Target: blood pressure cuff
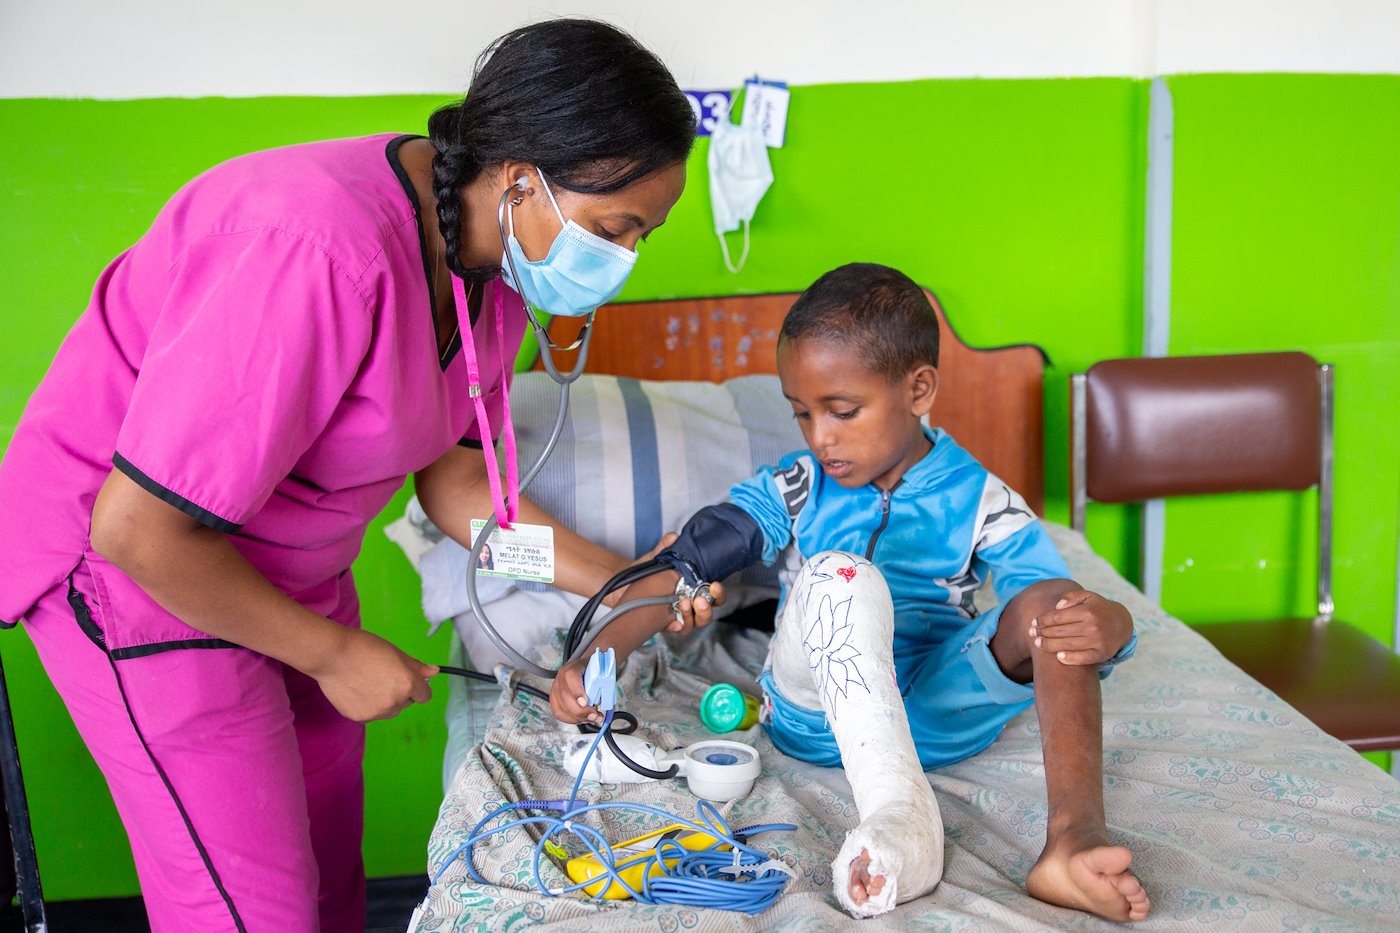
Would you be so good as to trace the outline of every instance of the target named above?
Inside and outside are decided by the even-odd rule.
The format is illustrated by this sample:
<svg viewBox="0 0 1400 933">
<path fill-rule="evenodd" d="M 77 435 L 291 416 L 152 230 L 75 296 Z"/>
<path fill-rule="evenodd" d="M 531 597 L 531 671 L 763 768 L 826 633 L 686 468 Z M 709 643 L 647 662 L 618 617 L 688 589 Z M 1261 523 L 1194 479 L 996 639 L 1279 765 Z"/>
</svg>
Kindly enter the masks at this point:
<svg viewBox="0 0 1400 933">
<path fill-rule="evenodd" d="M 706 506 L 694 514 L 682 529 L 678 538 L 671 546 L 657 555 L 657 560 L 667 563 L 680 573 L 688 585 L 696 587 L 704 583 L 720 581 L 761 560 L 764 546 L 763 532 L 758 523 L 744 510 L 730 503 Z"/>
</svg>

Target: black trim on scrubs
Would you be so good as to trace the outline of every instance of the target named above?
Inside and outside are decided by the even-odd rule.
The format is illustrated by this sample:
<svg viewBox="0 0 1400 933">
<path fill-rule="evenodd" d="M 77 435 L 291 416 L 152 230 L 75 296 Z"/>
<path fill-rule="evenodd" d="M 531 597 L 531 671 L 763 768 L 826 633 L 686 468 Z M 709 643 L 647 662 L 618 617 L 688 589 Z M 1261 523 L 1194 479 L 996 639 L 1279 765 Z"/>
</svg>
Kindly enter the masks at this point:
<svg viewBox="0 0 1400 933">
<path fill-rule="evenodd" d="M 196 649 L 232 649 L 241 647 L 224 639 L 212 638 L 198 638 L 194 639 L 167 641 L 110 650 L 108 653 L 113 660 L 126 660 L 150 656 L 173 650 Z"/>
<path fill-rule="evenodd" d="M 484 445 L 480 440 L 464 437 L 457 442 L 458 446 L 478 450 L 484 450 Z"/>
<path fill-rule="evenodd" d="M 68 578 L 68 589 L 67 598 L 79 627 L 92 643 L 114 660 L 124 660 L 144 657 L 180 649 L 210 649 L 239 648 L 236 644 L 217 638 L 198 638 L 186 640 L 175 640 L 108 650 L 105 634 L 97 625 L 83 596 L 76 586 L 71 573 Z"/>
<path fill-rule="evenodd" d="M 73 611 L 78 625 L 85 635 L 99 648 L 106 652 L 105 634 L 94 621 L 84 598 L 76 588 L 72 573 L 68 578 L 68 588 L 67 599 Z"/>
<path fill-rule="evenodd" d="M 397 152 L 403 143 L 425 137 L 409 134 L 405 134 L 390 141 L 386 148 L 386 158 L 404 190 L 413 209 L 417 228 L 424 273 L 430 297 L 430 309 L 434 335 L 433 351 L 438 360 L 441 370 L 445 371 L 460 349 L 462 337 L 459 331 L 449 344 L 445 353 L 440 352 L 441 336 L 436 311 L 437 299 L 433 276 L 431 271 L 424 227 L 417 192 L 407 172 L 403 167 Z M 479 312 L 479 307 L 474 310 L 469 308 L 470 324 L 475 325 Z"/>
<path fill-rule="evenodd" d="M 156 482 L 119 453 L 115 452 L 112 457 L 114 466 L 143 489 L 207 526 L 226 534 L 237 534 L 243 526 L 227 520 L 186 499 L 177 493 Z"/>
</svg>

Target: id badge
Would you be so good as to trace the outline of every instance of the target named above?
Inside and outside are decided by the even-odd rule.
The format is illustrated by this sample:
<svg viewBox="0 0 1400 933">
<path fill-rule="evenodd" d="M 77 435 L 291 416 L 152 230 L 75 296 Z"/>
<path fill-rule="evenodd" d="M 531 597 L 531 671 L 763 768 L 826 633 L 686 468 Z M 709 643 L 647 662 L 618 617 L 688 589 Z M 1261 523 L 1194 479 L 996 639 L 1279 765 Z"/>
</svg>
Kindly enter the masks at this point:
<svg viewBox="0 0 1400 933">
<path fill-rule="evenodd" d="M 479 575 L 509 578 L 551 584 L 554 579 L 554 534 L 552 526 L 518 523 L 510 530 L 498 528 L 492 531 L 482 552 L 477 571 Z M 471 532 L 473 546 L 486 524 L 486 520 L 472 519 Z"/>
</svg>

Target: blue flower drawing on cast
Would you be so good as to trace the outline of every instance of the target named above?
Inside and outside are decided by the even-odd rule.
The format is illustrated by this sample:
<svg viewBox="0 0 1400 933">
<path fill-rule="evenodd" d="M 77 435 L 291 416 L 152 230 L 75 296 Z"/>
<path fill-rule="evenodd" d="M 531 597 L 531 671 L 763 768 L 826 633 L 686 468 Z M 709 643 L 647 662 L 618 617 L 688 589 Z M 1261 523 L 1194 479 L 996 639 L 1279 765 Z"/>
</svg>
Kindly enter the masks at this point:
<svg viewBox="0 0 1400 933">
<path fill-rule="evenodd" d="M 809 666 L 829 708 L 839 696 L 844 698 L 851 687 L 858 686 L 869 694 L 869 688 L 857 668 L 856 661 L 862 654 L 849 642 L 855 628 L 849 617 L 852 601 L 850 597 L 837 603 L 830 594 L 822 594 L 814 618 L 804 638 L 804 646 L 808 651 Z"/>
</svg>

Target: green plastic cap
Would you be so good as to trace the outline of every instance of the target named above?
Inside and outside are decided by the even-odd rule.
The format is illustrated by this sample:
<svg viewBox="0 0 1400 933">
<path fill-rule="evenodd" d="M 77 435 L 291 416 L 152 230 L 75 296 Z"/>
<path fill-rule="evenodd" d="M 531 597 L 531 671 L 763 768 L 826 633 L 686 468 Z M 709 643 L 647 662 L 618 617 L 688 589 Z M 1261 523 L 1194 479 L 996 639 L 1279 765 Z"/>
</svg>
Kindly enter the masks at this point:
<svg viewBox="0 0 1400 933">
<path fill-rule="evenodd" d="M 702 723 L 713 732 L 724 733 L 749 728 L 757 721 L 758 700 L 741 692 L 736 686 L 725 683 L 716 683 L 709 688 L 701 700 L 699 713 Z"/>
</svg>

